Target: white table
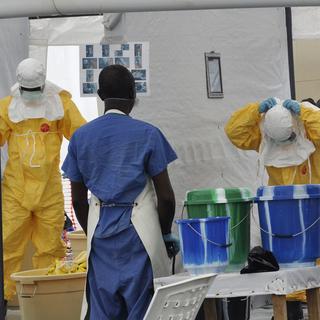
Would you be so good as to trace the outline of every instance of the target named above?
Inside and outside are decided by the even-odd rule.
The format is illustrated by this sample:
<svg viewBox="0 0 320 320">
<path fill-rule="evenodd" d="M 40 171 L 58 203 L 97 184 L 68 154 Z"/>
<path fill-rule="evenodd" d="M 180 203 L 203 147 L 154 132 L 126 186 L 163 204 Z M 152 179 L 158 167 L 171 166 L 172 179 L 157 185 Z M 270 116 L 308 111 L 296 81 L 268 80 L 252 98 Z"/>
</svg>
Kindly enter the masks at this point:
<svg viewBox="0 0 320 320">
<path fill-rule="evenodd" d="M 213 282 L 207 294 L 204 306 L 205 310 L 206 318 L 211 320 L 216 319 L 215 303 L 214 299 L 219 298 L 228 298 L 244 296 L 272 295 L 272 298 L 275 320 L 287 320 L 286 295 L 301 290 L 307 290 L 307 302 L 308 306 L 309 320 L 320 320 L 320 267 L 308 267 L 306 268 L 299 268 L 285 269 L 275 272 L 268 272 L 247 274 L 231 273 L 223 273 L 218 275 Z M 160 286 L 190 278 L 191 276 L 185 273 L 181 273 L 168 277 L 155 279 L 155 286 Z"/>
</svg>

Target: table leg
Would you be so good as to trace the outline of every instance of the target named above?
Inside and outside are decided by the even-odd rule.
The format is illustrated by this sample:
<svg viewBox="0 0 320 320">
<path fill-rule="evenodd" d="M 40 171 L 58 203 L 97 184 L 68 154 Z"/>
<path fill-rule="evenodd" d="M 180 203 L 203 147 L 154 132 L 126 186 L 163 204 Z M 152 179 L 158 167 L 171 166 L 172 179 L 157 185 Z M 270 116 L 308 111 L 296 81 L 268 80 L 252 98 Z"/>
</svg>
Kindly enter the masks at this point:
<svg viewBox="0 0 320 320">
<path fill-rule="evenodd" d="M 306 290 L 307 299 L 308 309 L 308 319 L 311 320 L 316 320 L 320 319 L 320 288 L 312 288 L 314 289 L 310 289 Z"/>
<path fill-rule="evenodd" d="M 272 299 L 274 316 L 274 320 L 288 320 L 287 315 L 286 300 L 286 296 L 284 295 L 272 295 Z"/>
<path fill-rule="evenodd" d="M 204 301 L 204 308 L 205 320 L 217 320 L 216 302 L 214 298 L 206 298 Z"/>
</svg>

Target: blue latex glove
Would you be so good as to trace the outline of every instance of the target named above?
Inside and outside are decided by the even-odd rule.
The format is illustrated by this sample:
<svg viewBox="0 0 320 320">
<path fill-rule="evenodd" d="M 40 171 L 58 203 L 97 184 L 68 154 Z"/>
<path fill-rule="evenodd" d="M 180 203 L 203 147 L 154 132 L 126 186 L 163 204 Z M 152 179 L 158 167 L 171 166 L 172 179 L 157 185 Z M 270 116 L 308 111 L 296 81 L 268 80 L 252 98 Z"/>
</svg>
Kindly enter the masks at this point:
<svg viewBox="0 0 320 320">
<path fill-rule="evenodd" d="M 300 103 L 297 102 L 297 101 L 289 99 L 288 99 L 283 102 L 283 107 L 284 107 L 296 114 L 300 114 L 301 108 Z"/>
<path fill-rule="evenodd" d="M 275 98 L 269 98 L 265 100 L 260 103 L 259 107 L 259 111 L 260 113 L 264 113 L 268 111 L 270 109 L 278 103 L 276 102 Z"/>
<path fill-rule="evenodd" d="M 169 258 L 172 258 L 173 256 L 177 255 L 180 250 L 180 241 L 178 237 L 174 234 L 173 233 L 163 234 L 163 239 L 165 243 L 167 251 Z"/>
</svg>

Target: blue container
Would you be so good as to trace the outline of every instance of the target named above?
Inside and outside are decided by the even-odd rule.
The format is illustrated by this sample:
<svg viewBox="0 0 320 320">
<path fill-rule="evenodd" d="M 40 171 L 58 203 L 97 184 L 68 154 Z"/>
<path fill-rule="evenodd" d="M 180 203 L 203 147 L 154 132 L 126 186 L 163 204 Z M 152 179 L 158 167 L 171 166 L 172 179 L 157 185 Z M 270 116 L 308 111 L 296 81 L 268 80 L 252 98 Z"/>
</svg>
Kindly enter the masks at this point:
<svg viewBox="0 0 320 320">
<path fill-rule="evenodd" d="M 313 185 L 270 186 L 266 187 L 260 187 L 257 191 L 257 196 L 255 200 L 258 204 L 259 215 L 261 234 L 263 248 L 273 252 L 281 268 L 308 266 L 314 265 L 316 260 L 320 255 L 320 185 Z"/>
<path fill-rule="evenodd" d="M 231 244 L 228 244 L 229 234 L 229 225 L 230 217 L 209 217 L 211 218 L 176 220 L 177 225 L 178 224 L 184 268 L 191 274 L 200 274 L 216 272 L 222 272 L 227 266 L 229 262 L 228 255 L 228 248 Z"/>
</svg>

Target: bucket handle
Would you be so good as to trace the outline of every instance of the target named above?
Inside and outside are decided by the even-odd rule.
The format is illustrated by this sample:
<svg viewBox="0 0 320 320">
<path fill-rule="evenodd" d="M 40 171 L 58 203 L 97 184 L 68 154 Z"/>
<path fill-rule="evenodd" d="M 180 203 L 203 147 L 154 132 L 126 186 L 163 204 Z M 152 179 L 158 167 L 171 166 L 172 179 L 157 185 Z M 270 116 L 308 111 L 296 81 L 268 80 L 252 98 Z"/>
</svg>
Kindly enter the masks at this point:
<svg viewBox="0 0 320 320">
<path fill-rule="evenodd" d="M 237 224 L 230 228 L 230 230 L 232 230 L 236 228 L 240 225 L 248 218 L 250 214 L 248 213 L 245 217 L 240 220 Z M 179 218 L 183 219 L 184 210 L 186 206 L 184 203 L 182 210 L 181 217 Z M 252 205 L 251 208 L 252 210 Z"/>
<path fill-rule="evenodd" d="M 258 229 L 259 229 L 263 232 L 274 237 L 282 239 L 287 239 L 296 237 L 306 232 L 310 229 L 316 224 L 320 221 L 320 217 L 316 219 L 313 223 L 303 230 L 297 233 L 293 234 L 281 234 L 271 233 L 268 231 L 260 227 L 262 226 L 258 225 L 255 219 L 253 212 L 253 210 L 251 210 L 252 214 L 252 218 L 254 223 Z"/>
<path fill-rule="evenodd" d="M 186 206 L 187 205 L 183 204 L 181 215 L 181 217 L 179 218 L 183 219 L 184 211 L 184 210 Z"/>
<path fill-rule="evenodd" d="M 222 248 L 227 248 L 233 245 L 231 244 L 233 243 L 224 244 L 218 243 L 211 240 L 205 237 L 195 229 L 191 226 L 192 225 L 188 223 L 187 225 L 199 236 L 204 240 L 212 244 Z"/>
<path fill-rule="evenodd" d="M 33 293 L 30 295 L 31 294 L 27 294 L 23 293 L 23 286 L 24 288 L 23 284 L 21 284 L 20 293 L 21 294 L 19 294 L 21 298 L 34 298 L 35 295 L 37 290 L 37 285 L 34 285 Z"/>
<path fill-rule="evenodd" d="M 230 228 L 230 230 L 232 230 L 236 228 L 240 225 L 249 217 L 250 213 L 248 213 L 245 217 L 240 220 L 237 224 Z"/>
</svg>

